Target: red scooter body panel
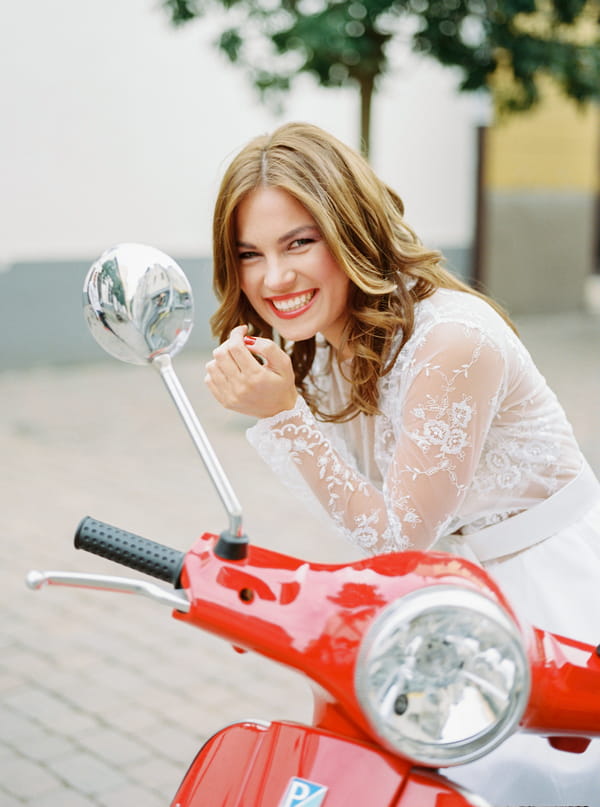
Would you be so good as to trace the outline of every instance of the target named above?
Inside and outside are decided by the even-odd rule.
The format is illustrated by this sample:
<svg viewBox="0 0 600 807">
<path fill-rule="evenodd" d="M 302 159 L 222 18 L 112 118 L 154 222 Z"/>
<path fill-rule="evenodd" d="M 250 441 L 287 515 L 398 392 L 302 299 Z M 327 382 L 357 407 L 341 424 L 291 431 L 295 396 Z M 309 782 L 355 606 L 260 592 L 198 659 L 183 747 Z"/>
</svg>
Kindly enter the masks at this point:
<svg viewBox="0 0 600 807">
<path fill-rule="evenodd" d="M 410 763 L 385 753 L 379 748 L 300 725 L 281 722 L 265 724 L 247 722 L 233 725 L 214 735 L 201 750 L 186 775 L 172 803 L 172 807 L 298 807 L 304 804 L 326 807 L 348 807 L 352 805 L 374 805 L 381 807 L 465 807 L 471 803 L 440 776 L 411 767 Z"/>
<path fill-rule="evenodd" d="M 187 554 L 181 578 L 191 602 L 190 613 L 173 613 L 176 618 L 218 635 L 245 649 L 251 650 L 305 673 L 309 670 L 314 681 L 332 696 L 355 727 L 354 736 L 367 739 L 374 736 L 355 695 L 354 676 L 358 648 L 366 631 L 383 608 L 405 594 L 438 584 L 453 584 L 477 590 L 498 602 L 510 613 L 510 607 L 497 587 L 482 569 L 461 558 L 439 553 L 406 552 L 377 556 L 349 564 L 316 564 L 251 545 L 245 558 L 238 560 L 225 560 L 214 553 L 217 536 L 204 534 Z M 331 725 L 318 720 L 320 728 L 332 729 Z"/>
<path fill-rule="evenodd" d="M 484 570 L 462 558 L 440 553 L 403 552 L 378 556 L 348 564 L 316 564 L 251 545 L 246 558 L 235 561 L 224 560 L 213 553 L 218 536 L 204 534 L 187 555 L 181 581 L 192 603 L 189 613 L 173 612 L 176 618 L 216 634 L 237 645 L 304 672 L 312 670 L 311 678 L 329 694 L 326 710 L 318 702 L 313 721 L 317 727 L 338 732 L 340 719 L 344 724 L 342 733 L 367 742 L 376 741 L 355 696 L 354 675 L 358 648 L 371 623 L 388 604 L 409 593 L 435 584 L 455 584 L 477 590 L 496 601 L 515 617 L 499 588 Z M 521 724 L 524 730 L 558 738 L 600 736 L 600 658 L 591 646 L 522 625 L 528 645 L 532 676 L 532 696 Z"/>
<path fill-rule="evenodd" d="M 600 736 L 600 659 L 597 649 L 568 638 L 534 629 L 533 633 L 534 639 L 530 648 L 532 679 L 532 695 L 522 724 L 525 729 L 553 736 L 581 736 L 587 733 L 589 737 Z M 578 746 L 572 745 L 572 750 L 576 750 Z M 563 744 L 566 749 L 570 744 Z"/>
</svg>

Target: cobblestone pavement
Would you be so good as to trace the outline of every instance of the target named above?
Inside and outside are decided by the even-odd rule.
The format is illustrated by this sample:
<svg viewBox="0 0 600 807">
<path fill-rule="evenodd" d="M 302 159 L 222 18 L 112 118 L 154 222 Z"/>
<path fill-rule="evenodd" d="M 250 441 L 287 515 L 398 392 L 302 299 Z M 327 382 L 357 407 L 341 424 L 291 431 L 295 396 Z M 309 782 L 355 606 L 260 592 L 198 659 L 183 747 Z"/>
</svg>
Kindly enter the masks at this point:
<svg viewBox="0 0 600 807">
<path fill-rule="evenodd" d="M 171 620 L 169 610 L 147 600 L 118 594 L 55 588 L 34 593 L 24 588 L 24 576 L 31 567 L 115 573 L 114 565 L 72 549 L 72 534 L 81 517 L 88 514 L 185 550 L 200 532 L 219 532 L 227 523 L 219 501 L 158 377 L 150 370 L 106 361 L 93 366 L 69 366 L 0 373 L 0 436 L 3 460 L 0 519 L 2 608 L 0 615 L 0 806 L 33 805 L 37 807 L 151 807 L 167 805 L 196 750 L 207 736 L 228 722 L 251 717 L 308 721 L 311 713 L 310 691 L 302 678 L 264 659 L 235 653 L 225 642 Z M 205 356 L 188 354 L 176 359 L 176 367 L 244 507 L 246 528 L 253 542 L 325 563 L 355 559 L 357 553 L 303 512 L 257 459 L 243 437 L 247 419 L 220 411 L 205 392 L 201 379 Z M 600 472 L 600 315 L 530 317 L 519 323 L 523 338 L 563 402 L 590 463 Z"/>
</svg>

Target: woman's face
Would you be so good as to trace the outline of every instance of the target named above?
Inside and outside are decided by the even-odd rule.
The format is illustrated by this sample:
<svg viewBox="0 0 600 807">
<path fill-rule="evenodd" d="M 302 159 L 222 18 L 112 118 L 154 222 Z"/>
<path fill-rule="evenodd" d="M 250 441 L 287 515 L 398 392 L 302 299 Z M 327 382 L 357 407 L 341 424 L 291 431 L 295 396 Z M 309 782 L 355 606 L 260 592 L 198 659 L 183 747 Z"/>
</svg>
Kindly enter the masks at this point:
<svg viewBox="0 0 600 807">
<path fill-rule="evenodd" d="M 250 304 L 263 319 L 285 338 L 294 341 L 306 340 L 319 332 L 335 347 L 339 346 L 342 332 L 348 318 L 347 304 L 350 281 L 332 256 L 313 218 L 297 200 L 284 190 L 272 187 L 259 187 L 248 194 L 238 206 L 236 218 L 236 235 L 241 287 Z"/>
</svg>

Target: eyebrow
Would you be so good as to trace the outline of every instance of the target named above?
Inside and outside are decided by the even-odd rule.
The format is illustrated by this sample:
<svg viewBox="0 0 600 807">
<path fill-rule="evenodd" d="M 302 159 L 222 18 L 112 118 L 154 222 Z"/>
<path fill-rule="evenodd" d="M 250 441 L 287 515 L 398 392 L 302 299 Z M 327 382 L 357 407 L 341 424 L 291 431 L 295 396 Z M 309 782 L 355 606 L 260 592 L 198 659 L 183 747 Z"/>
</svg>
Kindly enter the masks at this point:
<svg viewBox="0 0 600 807">
<path fill-rule="evenodd" d="M 318 227 L 313 224 L 307 224 L 305 225 L 301 225 L 285 233 L 277 239 L 277 243 L 280 244 L 294 238 L 294 237 L 307 230 L 314 230 L 318 231 Z M 248 248 L 256 246 L 249 242 L 240 241 L 236 241 L 236 246 Z"/>
</svg>

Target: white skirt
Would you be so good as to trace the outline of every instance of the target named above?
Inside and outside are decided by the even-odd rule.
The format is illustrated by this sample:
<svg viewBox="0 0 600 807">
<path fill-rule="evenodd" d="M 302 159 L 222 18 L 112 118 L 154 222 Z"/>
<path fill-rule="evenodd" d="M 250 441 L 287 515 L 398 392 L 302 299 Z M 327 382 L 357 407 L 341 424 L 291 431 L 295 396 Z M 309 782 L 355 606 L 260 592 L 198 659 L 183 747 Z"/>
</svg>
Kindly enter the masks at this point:
<svg viewBox="0 0 600 807">
<path fill-rule="evenodd" d="M 594 645 L 600 645 L 600 498 L 584 516 L 555 535 L 507 558 L 488 561 L 482 564 L 499 585 L 520 620 L 540 628 Z M 516 733 L 490 754 L 475 762 L 445 771 L 445 775 L 496 805 L 504 807 L 571 805 L 600 806 L 600 739 L 594 740 L 582 755 L 553 749 L 544 737 L 523 733 Z M 471 550 L 449 544 L 443 551 L 452 551 L 473 560 Z"/>
</svg>

